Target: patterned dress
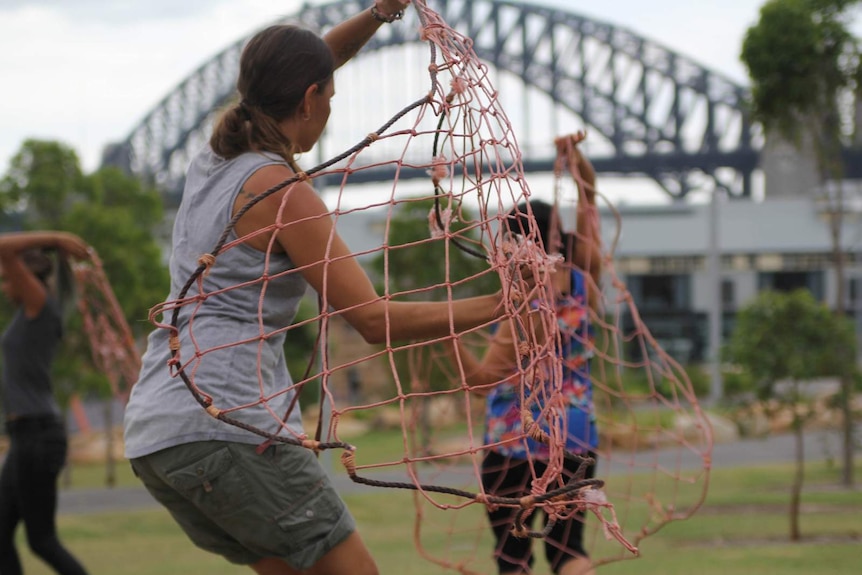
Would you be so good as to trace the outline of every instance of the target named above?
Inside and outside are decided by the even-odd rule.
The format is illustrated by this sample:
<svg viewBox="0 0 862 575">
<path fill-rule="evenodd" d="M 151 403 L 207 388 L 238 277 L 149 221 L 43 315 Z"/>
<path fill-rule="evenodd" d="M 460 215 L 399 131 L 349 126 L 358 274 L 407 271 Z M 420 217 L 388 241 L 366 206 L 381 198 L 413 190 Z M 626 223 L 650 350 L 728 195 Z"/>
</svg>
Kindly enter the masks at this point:
<svg viewBox="0 0 862 575">
<path fill-rule="evenodd" d="M 584 275 L 580 271 L 571 270 L 571 294 L 560 297 L 556 303 L 556 316 L 560 332 L 560 341 L 556 351 L 562 362 L 562 378 L 559 393 L 564 399 L 565 411 L 550 419 L 566 429 L 566 450 L 579 454 L 595 451 L 598 441 L 591 383 L 589 373 L 589 360 L 593 353 L 593 332 L 590 325 Z M 526 460 L 529 453 L 533 458 L 547 459 L 549 455 L 548 446 L 525 437 L 521 416 L 522 394 L 526 403 L 530 405 L 533 418 L 543 429 L 548 430 L 548 417 L 541 414 L 546 402 L 542 398 L 557 391 L 537 386 L 544 395 L 530 402 L 530 394 L 536 392 L 515 383 L 503 383 L 494 388 L 487 398 L 486 415 L 485 445 L 500 444 L 489 448 L 501 455 Z"/>
</svg>

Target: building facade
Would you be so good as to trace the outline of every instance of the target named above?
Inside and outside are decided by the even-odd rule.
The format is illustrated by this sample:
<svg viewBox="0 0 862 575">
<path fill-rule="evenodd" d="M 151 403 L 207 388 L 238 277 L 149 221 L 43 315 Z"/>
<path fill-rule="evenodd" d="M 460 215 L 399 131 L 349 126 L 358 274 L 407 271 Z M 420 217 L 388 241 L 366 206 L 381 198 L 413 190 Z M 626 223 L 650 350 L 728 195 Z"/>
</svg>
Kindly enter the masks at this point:
<svg viewBox="0 0 862 575">
<path fill-rule="evenodd" d="M 665 350 L 683 363 L 706 361 L 709 356 L 709 323 L 711 316 L 721 317 L 721 333 L 724 338 L 732 332 L 736 312 L 763 290 L 791 291 L 802 287 L 834 309 L 837 305 L 838 285 L 828 211 L 824 205 L 810 198 L 788 197 L 758 202 L 746 199 L 722 200 L 715 205 L 675 204 L 663 206 L 625 206 L 620 209 L 621 223 L 616 249 L 612 256 L 612 266 L 629 291 L 644 322 Z M 845 270 L 844 309 L 857 320 L 858 330 L 862 333 L 862 269 L 859 253 L 862 242 L 862 214 L 853 201 L 849 201 L 843 219 L 840 244 L 844 255 Z M 618 231 L 616 220 L 605 214 L 602 224 L 607 246 Z M 710 266 L 711 256 L 718 265 L 714 268 Z"/>
</svg>

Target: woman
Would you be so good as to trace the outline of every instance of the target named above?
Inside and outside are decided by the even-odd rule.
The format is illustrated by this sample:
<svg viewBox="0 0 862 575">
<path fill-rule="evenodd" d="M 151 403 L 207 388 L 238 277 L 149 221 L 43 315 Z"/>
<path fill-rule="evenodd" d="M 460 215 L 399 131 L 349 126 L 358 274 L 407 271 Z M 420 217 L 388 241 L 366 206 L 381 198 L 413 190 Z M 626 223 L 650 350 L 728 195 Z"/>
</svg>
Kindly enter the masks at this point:
<svg viewBox="0 0 862 575">
<path fill-rule="evenodd" d="M 556 321 L 561 331 L 556 353 L 563 363 L 561 391 L 567 399 L 565 412 L 567 452 L 594 457 L 598 438 L 593 410 L 589 365 L 592 335 L 589 323 L 590 309 L 598 307 L 598 289 L 601 273 L 600 237 L 595 204 L 595 174 L 590 163 L 576 148 L 585 135 L 579 133 L 556 141 L 572 166 L 576 164 L 583 180 L 577 215 L 577 234 L 563 234 L 556 207 L 537 199 L 520 205 L 510 213 L 509 228 L 514 231 L 529 230 L 528 218 L 533 217 L 547 254 L 563 254 L 565 262 L 551 273 L 550 287 L 554 292 Z M 545 472 L 549 455 L 548 446 L 524 437 L 520 388 L 515 377 L 520 359 L 516 356 L 518 329 L 512 319 L 499 326 L 481 362 L 460 343 L 455 353 L 463 368 L 467 384 L 475 393 L 488 394 L 486 405 L 486 453 L 481 466 L 484 491 L 495 496 L 516 498 L 530 494 L 532 476 L 539 477 Z M 583 516 L 581 512 L 577 517 L 555 523 L 545 538 L 546 557 L 554 573 L 561 575 L 591 575 L 593 571 L 582 542 Z M 495 556 L 500 574 L 530 574 L 533 561 L 530 538 L 516 536 L 512 531 L 518 510 L 507 507 L 489 508 L 488 515 L 496 541 Z M 566 459 L 564 476 L 568 479 L 576 473 L 580 462 Z M 529 402 L 534 419 L 540 421 L 539 400 Z M 585 477 L 592 477 L 595 468 L 591 464 Z M 541 341 L 541 327 L 534 327 Z"/>
<path fill-rule="evenodd" d="M 140 377 L 133 389 L 125 417 L 126 453 L 146 487 L 166 507 L 196 545 L 263 574 L 377 574 L 377 568 L 350 515 L 311 450 L 281 442 L 263 443 L 260 436 L 209 417 L 178 377 L 172 377 L 167 366 L 170 355 L 169 330 L 159 329 L 151 334 Z M 241 215 L 230 238 L 244 238 L 241 244 L 219 254 L 204 280 L 208 291 L 225 296 L 208 299 L 194 314 L 194 337 L 189 336 L 189 311 L 181 309 L 176 328 L 181 350 L 215 350 L 194 360 L 194 376 L 222 406 L 252 405 L 262 396 L 271 397 L 269 408 L 253 407 L 236 416 L 256 428 L 272 428 L 272 413 L 291 413 L 286 425 L 297 438 L 302 434 L 299 411 L 289 409 L 294 393 L 281 393 L 291 382 L 284 360 L 283 331 L 292 321 L 308 284 L 369 342 L 440 337 L 455 331 L 498 319 L 505 310 L 500 293 L 453 302 L 405 303 L 381 298 L 334 229 L 327 207 L 307 183 L 301 182 L 266 197 Z M 332 29 L 323 39 L 295 26 L 273 26 L 253 36 L 242 53 L 237 87 L 240 101 L 226 111 L 214 129 L 209 146 L 192 161 L 173 233 L 171 300 L 175 299 L 198 265 L 199 256 L 213 249 L 230 219 L 253 198 L 299 173 L 293 155 L 311 150 L 329 119 L 334 69 L 348 60 L 383 23 L 398 18 L 405 4 L 396 0 L 378 0 L 377 4 Z M 270 279 L 263 294 L 259 280 L 265 272 Z M 272 334 L 261 341 L 261 328 Z M 237 341 L 253 342 L 244 346 L 230 346 Z"/>
<path fill-rule="evenodd" d="M 55 261 L 47 252 L 52 250 L 81 259 L 88 257 L 88 246 L 77 236 L 61 232 L 36 232 L 0 235 L 0 260 L 3 294 L 18 308 L 2 337 L 3 365 L 3 405 L 10 446 L 0 477 L 0 573 L 14 575 L 23 573 L 14 542 L 17 525 L 23 521 L 30 550 L 61 575 L 78 575 L 86 573 L 83 567 L 60 543 L 56 530 L 57 478 L 65 463 L 67 451 L 67 439 L 60 410 L 53 395 L 50 367 L 63 332 L 61 305 L 49 287 Z"/>
</svg>

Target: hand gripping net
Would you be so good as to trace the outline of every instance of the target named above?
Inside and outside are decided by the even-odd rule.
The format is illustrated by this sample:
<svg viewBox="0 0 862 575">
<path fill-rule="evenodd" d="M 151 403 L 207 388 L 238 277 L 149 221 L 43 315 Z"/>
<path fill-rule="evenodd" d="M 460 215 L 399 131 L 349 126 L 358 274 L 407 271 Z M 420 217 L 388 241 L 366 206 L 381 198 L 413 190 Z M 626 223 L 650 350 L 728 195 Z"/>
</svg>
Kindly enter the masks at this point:
<svg viewBox="0 0 862 575">
<path fill-rule="evenodd" d="M 420 38 L 428 44 L 430 90 L 349 150 L 266 191 L 240 211 L 186 283 L 178 299 L 152 309 L 152 321 L 176 334 L 179 309 L 189 306 L 192 341 L 195 312 L 223 294 L 204 292 L 202 280 L 221 254 L 240 245 L 245 238 L 227 242 L 236 221 L 256 202 L 299 181 L 341 182 L 333 220 L 364 210 L 386 213 L 383 244 L 355 255 L 367 259 L 383 257 L 382 299 L 452 299 L 452 293 L 493 277 L 506 295 L 506 312 L 518 324 L 522 376 L 526 378 L 537 361 L 546 359 L 554 341 L 538 341 L 521 322 L 518 312 L 528 288 L 522 278 L 527 270 L 540 279 L 555 262 L 539 247 L 537 229 L 511 231 L 527 237 L 519 240 L 509 232 L 505 213 L 530 196 L 514 134 L 489 79 L 488 70 L 472 50 L 471 41 L 455 32 L 421 0 L 413 2 L 420 26 Z M 331 312 L 323 296 L 317 316 L 278 330 L 288 334 L 317 322 L 322 342 L 319 355 L 303 374 L 293 373 L 294 384 L 278 393 L 302 389 L 306 384 L 319 385 L 329 407 L 322 420 L 329 422 L 318 437 L 295 436 L 285 427 L 277 434 L 248 426 L 236 416 L 244 409 L 268 405 L 273 398 L 261 395 L 253 405 L 214 405 L 205 381 L 197 381 L 189 363 L 205 361 L 208 349 L 180 350 L 176 335 L 172 340 L 172 372 L 180 377 L 206 412 L 222 421 L 259 434 L 264 442 L 294 443 L 318 451 L 339 449 L 347 474 L 355 483 L 415 491 L 417 504 L 416 543 L 422 554 L 443 566 L 465 572 L 491 572 L 487 549 L 477 543 L 489 529 L 482 523 L 484 507 L 505 505 L 522 509 L 523 518 L 542 509 L 561 520 L 581 509 L 592 511 L 599 520 L 593 522 L 616 541 L 610 552 L 635 550 L 611 504 L 603 480 L 578 478 L 567 484 L 560 481 L 559 471 L 566 453 L 560 440 L 561 412 L 552 403 L 544 413 L 544 435 L 525 417 L 525 430 L 552 447 L 547 473 L 535 480 L 531 495 L 521 498 L 497 498 L 481 491 L 476 455 L 482 450 L 481 437 L 473 434 L 479 400 L 467 390 L 456 365 L 446 368 L 450 377 L 443 386 L 428 383 L 431 366 L 442 364 L 438 347 L 457 334 L 429 342 L 389 342 L 360 356 L 336 362 L 327 345 L 329 334 L 339 329 L 341 318 Z M 642 399 L 650 406 L 665 404 L 680 411 L 686 403 L 699 415 L 685 375 L 663 354 L 660 361 L 627 366 L 617 348 L 627 336 L 661 353 L 642 326 L 633 334 L 619 334 L 612 315 L 610 324 L 597 317 L 597 324 L 612 334 L 598 351 L 608 365 L 595 371 L 611 402 L 631 407 L 634 402 L 620 387 L 619 370 L 643 369 L 672 387 L 670 396 L 654 394 Z M 603 451 L 604 460 L 622 465 L 622 474 L 610 486 L 627 502 L 650 500 L 645 527 L 634 534 L 635 540 L 685 512 L 669 506 L 678 500 L 673 486 L 683 483 L 679 460 L 669 467 Z M 363 461 L 361 445 L 353 446 L 342 437 L 343 424 L 356 415 L 369 419 L 383 411 L 398 413 L 404 452 L 391 461 Z M 418 448 L 416 425 L 425 406 L 441 398 L 454 402 L 467 429 L 465 444 L 446 452 Z M 412 250 L 428 246 L 445 257 L 441 281 L 397 288 L 388 262 L 396 250 Z M 338 404 L 343 394 L 337 385 L 350 369 L 372 363 L 382 367 L 391 379 L 390 392 L 367 403 Z M 396 168 L 388 198 L 359 208 L 342 208 L 342 201 L 355 175 L 384 165 Z M 433 200 L 430 237 L 402 245 L 390 244 L 394 213 L 407 204 Z M 481 256 L 488 264 L 467 278 L 451 278 L 449 264 L 456 251 Z M 425 171 L 431 182 L 423 196 L 397 194 L 403 173 Z M 422 536 L 430 531 L 446 535 L 454 549 L 428 550 Z M 707 453 L 708 431 L 703 425 L 692 449 L 698 455 Z M 640 482 L 651 495 L 632 491 L 633 477 L 641 470 L 648 476 Z M 665 476 L 672 488 L 668 505 L 656 485 Z M 545 333 L 553 334 L 554 315 L 544 312 Z M 540 289 L 541 309 L 551 310 L 551 302 Z M 270 408 L 274 423 L 280 424 L 287 416 Z M 704 480 L 702 459 L 691 481 Z M 427 514 L 424 503 L 449 511 Z M 262 277 L 258 283 L 263 294 L 270 278 Z M 618 305 L 630 307 L 630 299 L 623 297 Z M 541 536 L 524 527 L 522 535 Z M 373 151 L 386 149 L 384 161 Z M 545 395 L 553 397 L 553 380 Z M 473 330 L 477 334 L 492 326 L 486 325 Z M 275 223 L 266 233 L 287 224 Z M 167 322 L 155 322 L 161 314 Z"/>
</svg>

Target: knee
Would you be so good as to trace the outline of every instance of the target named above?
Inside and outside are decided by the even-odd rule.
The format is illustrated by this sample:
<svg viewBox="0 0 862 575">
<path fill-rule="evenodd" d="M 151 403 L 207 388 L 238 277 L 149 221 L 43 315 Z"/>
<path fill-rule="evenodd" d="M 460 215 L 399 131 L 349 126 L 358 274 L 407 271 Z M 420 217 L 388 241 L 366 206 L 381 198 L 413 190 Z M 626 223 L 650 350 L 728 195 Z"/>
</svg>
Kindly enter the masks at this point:
<svg viewBox="0 0 862 575">
<path fill-rule="evenodd" d="M 28 537 L 28 545 L 32 552 L 37 556 L 44 559 L 45 558 L 53 556 L 57 548 L 60 546 L 58 538 L 54 535 L 43 535 L 45 536 L 33 537 Z"/>
</svg>

